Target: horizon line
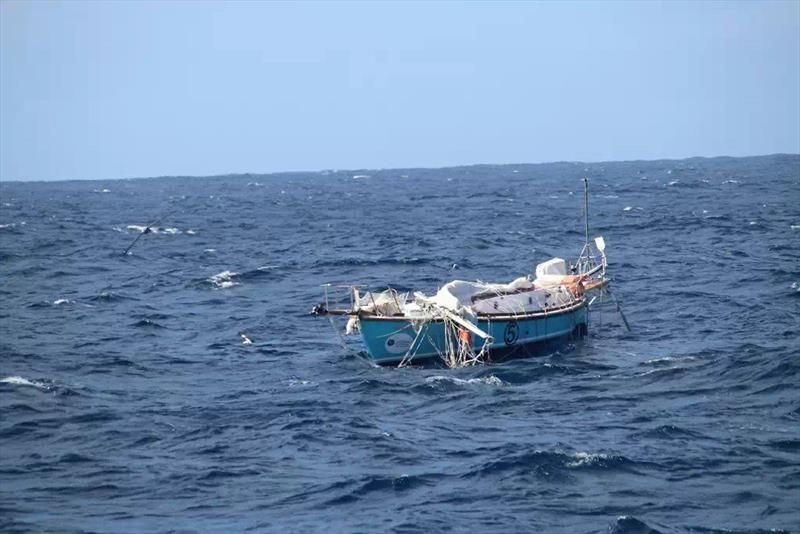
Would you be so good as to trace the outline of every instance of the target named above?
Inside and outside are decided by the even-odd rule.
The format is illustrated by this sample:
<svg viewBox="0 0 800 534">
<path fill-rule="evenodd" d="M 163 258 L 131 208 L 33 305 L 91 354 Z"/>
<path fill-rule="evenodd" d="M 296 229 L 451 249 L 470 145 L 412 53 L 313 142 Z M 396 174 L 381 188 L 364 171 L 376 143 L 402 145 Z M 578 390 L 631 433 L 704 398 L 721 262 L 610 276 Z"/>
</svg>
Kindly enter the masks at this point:
<svg viewBox="0 0 800 534">
<path fill-rule="evenodd" d="M 567 164 L 578 164 L 595 165 L 613 163 L 659 162 L 695 160 L 728 159 L 746 159 L 782 156 L 796 156 L 800 157 L 800 153 L 782 152 L 775 153 L 735 156 L 724 155 L 704 156 L 673 157 L 650 159 L 637 158 L 633 159 L 587 161 L 579 160 L 559 160 L 538 162 L 482 163 L 424 166 L 356 168 L 338 169 L 331 168 L 258 172 L 247 171 L 197 175 L 193 174 L 171 174 L 148 176 L 141 176 L 106 178 L 67 178 L 45 179 L 18 179 L 6 180 L 0 176 L 0 183 L 10 184 L 15 183 L 93 182 L 106 181 L 147 180 L 182 178 L 198 179 L 207 178 L 243 176 L 272 176 L 292 174 L 318 174 L 326 172 L 335 173 L 416 170 L 438 170 L 490 166 L 507 166 L 520 165 L 529 166 Z"/>
</svg>

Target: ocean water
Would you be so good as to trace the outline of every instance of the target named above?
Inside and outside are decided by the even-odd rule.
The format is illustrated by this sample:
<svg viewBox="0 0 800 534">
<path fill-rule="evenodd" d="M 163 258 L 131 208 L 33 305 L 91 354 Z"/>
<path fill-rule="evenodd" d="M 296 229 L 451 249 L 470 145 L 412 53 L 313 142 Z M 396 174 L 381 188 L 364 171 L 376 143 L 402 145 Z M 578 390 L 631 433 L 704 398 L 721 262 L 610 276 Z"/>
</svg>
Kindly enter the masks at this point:
<svg viewBox="0 0 800 534">
<path fill-rule="evenodd" d="M 800 517 L 800 155 L 780 156 L 591 164 L 575 163 L 394 170 L 0 184 L 0 530 L 26 532 L 280 531 L 285 532 L 799 532 Z M 335 336 L 326 320 L 308 316 L 327 281 L 430 290 L 454 278 L 508 281 L 555 255 L 573 259 L 582 248 L 582 176 L 590 177 L 592 235 L 604 235 L 617 294 L 634 330 L 627 332 L 608 301 L 592 307 L 589 336 L 536 357 L 467 368 L 374 368 Z M 156 232 L 141 237 L 128 255 L 121 255 L 145 224 L 159 217 Z"/>
</svg>

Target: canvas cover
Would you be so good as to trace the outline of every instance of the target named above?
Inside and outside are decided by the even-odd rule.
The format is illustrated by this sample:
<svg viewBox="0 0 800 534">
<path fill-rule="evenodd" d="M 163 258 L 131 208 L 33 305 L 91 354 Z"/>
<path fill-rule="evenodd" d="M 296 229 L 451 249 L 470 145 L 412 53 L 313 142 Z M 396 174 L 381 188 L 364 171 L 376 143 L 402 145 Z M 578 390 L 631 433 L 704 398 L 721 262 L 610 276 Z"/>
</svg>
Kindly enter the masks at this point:
<svg viewBox="0 0 800 534">
<path fill-rule="evenodd" d="M 538 264 L 535 271 L 536 273 L 535 285 L 541 287 L 552 287 L 560 284 L 563 277 L 567 275 L 567 264 L 565 260 L 561 258 L 553 258 L 542 263 Z"/>
<path fill-rule="evenodd" d="M 429 296 L 416 292 L 412 300 L 408 300 L 408 294 L 399 294 L 394 290 L 366 293 L 357 300 L 361 310 L 389 316 L 403 314 L 418 315 L 428 306 L 440 307 L 458 314 L 473 315 L 477 313 L 501 315 L 506 314 L 524 314 L 567 304 L 573 300 L 572 294 L 561 284 L 568 271 L 566 261 L 560 258 L 554 258 L 536 266 L 536 278 L 533 282 L 527 277 L 520 277 L 506 284 L 458 280 L 451 281 L 440 288 L 435 295 Z"/>
</svg>

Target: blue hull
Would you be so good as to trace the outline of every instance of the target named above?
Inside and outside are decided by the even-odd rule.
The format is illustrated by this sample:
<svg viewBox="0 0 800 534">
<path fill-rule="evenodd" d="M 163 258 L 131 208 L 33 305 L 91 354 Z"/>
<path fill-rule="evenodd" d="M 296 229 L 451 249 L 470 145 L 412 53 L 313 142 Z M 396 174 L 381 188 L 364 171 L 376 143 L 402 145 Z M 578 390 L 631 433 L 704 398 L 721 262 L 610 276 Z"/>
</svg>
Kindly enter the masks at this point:
<svg viewBox="0 0 800 534">
<path fill-rule="evenodd" d="M 584 302 L 567 310 L 545 314 L 540 313 L 528 316 L 512 317 L 507 316 L 499 317 L 479 316 L 477 323 L 479 328 L 493 337 L 493 341 L 489 347 L 489 356 L 496 359 L 511 353 L 526 350 L 529 346 L 569 335 L 575 331 L 586 332 L 588 317 L 586 302 Z M 414 344 L 414 356 L 411 362 L 419 363 L 434 358 L 439 358 L 445 347 L 445 333 L 444 324 L 440 321 L 434 321 L 424 324 L 422 334 L 418 337 L 410 320 L 401 318 L 362 316 L 360 322 L 362 338 L 370 359 L 380 365 L 396 364 L 403 360 L 410 347 Z M 477 352 L 482 348 L 483 339 L 472 336 L 472 348 Z"/>
</svg>

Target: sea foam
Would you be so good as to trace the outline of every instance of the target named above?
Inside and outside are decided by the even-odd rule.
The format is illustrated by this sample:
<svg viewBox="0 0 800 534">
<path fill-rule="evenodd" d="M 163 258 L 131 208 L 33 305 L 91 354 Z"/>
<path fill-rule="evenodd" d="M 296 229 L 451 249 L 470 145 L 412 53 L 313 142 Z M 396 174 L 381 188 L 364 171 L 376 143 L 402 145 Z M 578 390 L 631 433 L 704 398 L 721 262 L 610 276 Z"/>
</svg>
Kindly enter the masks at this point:
<svg viewBox="0 0 800 534">
<path fill-rule="evenodd" d="M 49 386 L 43 383 L 29 380 L 19 376 L 11 376 L 1 379 L 0 378 L 0 383 L 23 386 L 35 387 L 41 389 L 49 389 Z"/>
</svg>

